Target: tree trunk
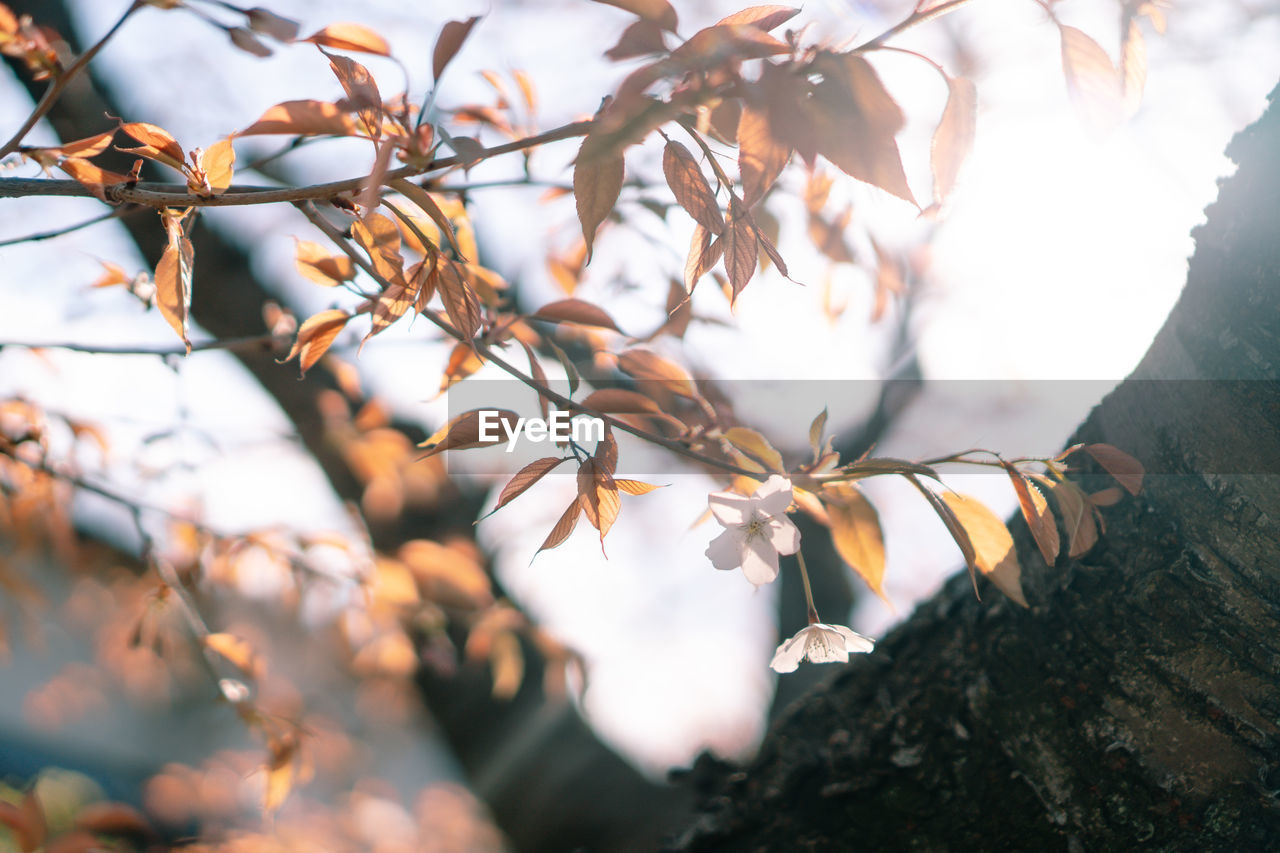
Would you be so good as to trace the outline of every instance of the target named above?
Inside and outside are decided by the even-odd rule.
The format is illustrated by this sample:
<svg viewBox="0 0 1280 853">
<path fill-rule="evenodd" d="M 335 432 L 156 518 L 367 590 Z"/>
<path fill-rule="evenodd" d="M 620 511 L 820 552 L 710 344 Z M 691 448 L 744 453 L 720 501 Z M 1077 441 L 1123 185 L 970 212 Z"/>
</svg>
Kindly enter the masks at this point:
<svg viewBox="0 0 1280 853">
<path fill-rule="evenodd" d="M 1093 411 L 1074 440 L 1110 442 L 1140 458 L 1150 472 L 1142 495 L 1106 511 L 1107 532 L 1092 552 L 1047 568 L 1020 521 L 1014 529 L 1031 609 L 1023 610 L 993 591 L 979 603 L 961 575 L 865 658 L 841 671 L 825 689 L 796 704 L 771 733 L 755 763 L 704 797 L 699 820 L 674 845 L 682 850 L 1085 850 L 1250 851 L 1280 848 L 1280 475 L 1280 233 L 1280 87 L 1265 117 L 1234 140 L 1228 152 L 1240 165 L 1199 230 L 1186 291 L 1138 369 Z"/>
</svg>

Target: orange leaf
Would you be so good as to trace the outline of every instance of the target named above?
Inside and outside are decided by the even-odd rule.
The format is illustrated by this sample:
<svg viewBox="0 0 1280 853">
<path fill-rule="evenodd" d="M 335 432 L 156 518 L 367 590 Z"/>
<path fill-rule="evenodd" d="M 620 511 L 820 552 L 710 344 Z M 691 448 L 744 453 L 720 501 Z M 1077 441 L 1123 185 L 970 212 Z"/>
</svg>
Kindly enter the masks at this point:
<svg viewBox="0 0 1280 853">
<path fill-rule="evenodd" d="M 173 136 L 163 129 L 153 124 L 142 122 L 122 124 L 119 129 L 143 144 L 143 149 L 121 149 L 159 160 L 177 169 L 181 169 L 185 156 L 181 147 Z"/>
<path fill-rule="evenodd" d="M 1146 471 L 1140 462 L 1128 454 L 1109 444 L 1096 443 L 1087 445 L 1083 448 L 1105 470 L 1131 494 L 1136 496 L 1140 492 Z"/>
<path fill-rule="evenodd" d="M 629 12 L 664 29 L 675 32 L 678 25 L 678 17 L 676 11 L 667 0 L 595 0 L 603 4 L 612 6 Z"/>
<path fill-rule="evenodd" d="M 61 156 L 68 157 L 75 157 L 87 159 L 92 158 L 102 153 L 108 148 L 114 137 L 114 131 L 106 132 L 64 144 L 58 148 L 48 149 L 51 153 L 56 152 Z"/>
<path fill-rule="evenodd" d="M 429 192 L 420 186 L 402 178 L 394 178 L 387 185 L 407 198 L 428 215 L 448 240 L 459 260 L 467 259 L 458 241 L 452 222 Z"/>
<path fill-rule="evenodd" d="M 544 305 L 531 315 L 531 318 L 557 323 L 566 322 L 605 328 L 621 332 L 615 322 L 604 310 L 593 304 L 577 299 L 570 298 L 549 303 Z"/>
<path fill-rule="evenodd" d="M 737 128 L 737 139 L 739 147 L 739 165 L 744 203 L 749 207 L 753 205 L 764 196 L 790 159 L 791 147 L 773 133 L 767 111 L 758 109 L 746 103 L 741 112 Z"/>
<path fill-rule="evenodd" d="M 452 350 L 444 372 L 437 397 L 455 384 L 463 380 L 477 371 L 485 364 L 484 359 L 467 344 L 463 343 L 457 343 Z"/>
<path fill-rule="evenodd" d="M 538 550 L 538 552 L 556 547 L 564 542 L 571 534 L 576 526 L 578 518 L 582 511 L 582 501 L 580 497 L 575 497 L 550 532 Z"/>
<path fill-rule="evenodd" d="M 658 485 L 652 484 L 630 479 L 615 479 L 614 483 L 619 491 L 632 495 L 642 495 L 663 487 Z"/>
<path fill-rule="evenodd" d="M 668 141 L 664 149 L 663 160 L 664 176 L 677 201 L 693 218 L 696 222 L 711 232 L 718 235 L 724 231 L 724 219 L 714 194 L 696 161 L 686 148 L 678 142 Z"/>
<path fill-rule="evenodd" d="M 300 370 L 303 375 L 321 358 L 351 318 L 347 312 L 337 309 L 330 309 L 316 314 L 307 319 L 298 330 L 296 340 L 285 360 L 286 362 L 296 357 L 300 357 Z"/>
<path fill-rule="evenodd" d="M 826 500 L 825 505 L 833 544 L 843 560 L 863 579 L 876 595 L 887 602 L 883 587 L 886 560 L 882 529 L 874 506 L 855 487 L 844 485 L 831 491 L 835 494 Z"/>
<path fill-rule="evenodd" d="M 1098 539 L 1098 529 L 1084 492 L 1074 484 L 1066 481 L 1058 481 L 1035 475 L 1034 480 L 1048 488 L 1058 506 L 1068 538 L 1068 556 L 1072 558 L 1080 556 L 1092 548 Z"/>
<path fill-rule="evenodd" d="M 1053 566 L 1060 549 L 1060 539 L 1055 520 L 1046 499 L 1037 488 L 1029 483 L 1026 477 L 1010 464 L 1002 463 L 1011 480 L 1018 498 L 1022 514 L 1047 565 Z"/>
<path fill-rule="evenodd" d="M 1127 22 L 1122 25 L 1124 29 L 1121 46 L 1120 68 L 1121 84 L 1125 116 L 1132 116 L 1140 104 L 1147 77 L 1147 61 L 1145 41 L 1136 17 L 1132 12 L 1133 7 L 1126 5 Z"/>
<path fill-rule="evenodd" d="M 957 517 L 952 508 L 919 480 L 915 474 L 903 468 L 903 474 L 929 502 L 931 507 L 943 522 L 962 553 L 976 594 L 978 590 L 976 580 L 977 565 L 975 547 L 968 533 Z M 892 464 L 898 460 L 887 460 Z"/>
<path fill-rule="evenodd" d="M 191 299 L 193 248 L 187 237 L 182 236 L 175 242 L 171 240 L 155 270 L 154 281 L 156 289 L 156 305 L 165 319 L 183 341 L 189 353 L 191 345 L 186 333 Z"/>
<path fill-rule="evenodd" d="M 376 82 L 365 66 L 347 57 L 333 55 L 325 52 L 325 56 L 329 59 L 331 68 L 347 95 L 349 107 L 359 113 L 365 124 L 365 130 L 373 138 L 381 137 L 382 121 L 382 99 Z"/>
<path fill-rule="evenodd" d="M 940 205 L 949 197 L 955 186 L 960 168 L 972 147 L 976 125 L 976 90 L 972 82 L 965 78 L 952 78 L 948 77 L 949 96 L 932 142 L 931 163 L 934 181 L 934 201 Z"/>
<path fill-rule="evenodd" d="M 334 103 L 314 100 L 296 100 L 279 103 L 269 108 L 251 125 L 237 134 L 241 136 L 275 134 L 304 135 L 327 135 L 344 136 L 354 134 L 357 130 L 356 123 L 347 110 Z"/>
<path fill-rule="evenodd" d="M 661 414 L 661 409 L 654 401 L 636 392 L 618 388 L 607 388 L 592 392 L 582 402 L 583 407 L 606 413 L 635 414 Z"/>
<path fill-rule="evenodd" d="M 724 432 L 724 438 L 730 445 L 763 465 L 765 470 L 781 473 L 785 471 L 783 460 L 781 455 L 763 435 L 755 430 L 744 427 L 734 427 Z"/>
<path fill-rule="evenodd" d="M 1023 593 L 1020 580 L 1021 570 L 1011 534 L 1003 522 L 988 508 L 976 499 L 948 492 L 941 497 L 954 513 L 956 518 L 966 531 L 974 548 L 976 567 L 1012 600 L 1024 607 L 1029 606 Z"/>
<path fill-rule="evenodd" d="M 1094 132 L 1104 134 L 1112 130 L 1123 118 L 1125 106 L 1122 80 L 1119 73 L 1103 48 L 1089 36 L 1077 28 L 1060 24 L 1062 61 L 1069 93 L 1082 120 Z"/>
<path fill-rule="evenodd" d="M 480 16 L 473 16 L 465 21 L 449 21 L 443 27 L 434 47 L 432 66 L 434 80 L 438 81 L 445 68 L 457 53 L 465 41 L 474 25 L 478 22 Z"/>
<path fill-rule="evenodd" d="M 381 36 L 371 29 L 362 25 L 351 23 L 337 23 L 326 27 L 303 40 L 322 46 L 348 51 L 369 53 L 384 56 L 390 56 L 389 45 Z"/>
<path fill-rule="evenodd" d="M 529 464 L 516 473 L 503 489 L 499 496 L 498 502 L 490 513 L 496 512 L 526 491 L 543 477 L 571 457 L 545 457 Z"/>
<path fill-rule="evenodd" d="M 587 248 L 587 262 L 589 263 L 597 230 L 611 212 L 620 194 L 625 178 L 625 164 L 621 154 L 587 159 L 583 157 L 591 140 L 590 134 L 583 142 L 573 174 L 573 188 L 576 209 Z"/>
<path fill-rule="evenodd" d="M 350 258 L 344 255 L 331 256 L 324 247 L 315 242 L 296 240 L 295 264 L 299 272 L 309 280 L 325 286 L 334 286 L 340 282 L 352 280 L 357 272 Z"/>
<path fill-rule="evenodd" d="M 351 227 L 352 236 L 361 247 L 365 250 L 378 274 L 389 283 L 397 282 L 403 285 L 403 259 L 401 255 L 401 239 L 399 231 L 394 222 L 387 217 L 374 212 L 353 223 Z"/>
<path fill-rule="evenodd" d="M 616 519 L 621 505 L 617 487 L 610 472 L 594 458 L 582 463 L 577 473 L 578 489 L 584 513 L 589 523 L 599 531 L 602 542 Z"/>
<path fill-rule="evenodd" d="M 401 317 L 414 304 L 417 294 L 405 284 L 393 283 L 380 294 L 374 306 L 371 329 L 362 340 L 361 347 L 372 337 L 381 332 Z"/>
<path fill-rule="evenodd" d="M 105 194 L 105 186 L 122 183 L 131 183 L 134 179 L 130 176 L 117 173 L 104 169 L 84 159 L 78 158 L 64 158 L 57 166 L 75 180 L 89 189 L 99 200 L 106 201 Z"/>
</svg>

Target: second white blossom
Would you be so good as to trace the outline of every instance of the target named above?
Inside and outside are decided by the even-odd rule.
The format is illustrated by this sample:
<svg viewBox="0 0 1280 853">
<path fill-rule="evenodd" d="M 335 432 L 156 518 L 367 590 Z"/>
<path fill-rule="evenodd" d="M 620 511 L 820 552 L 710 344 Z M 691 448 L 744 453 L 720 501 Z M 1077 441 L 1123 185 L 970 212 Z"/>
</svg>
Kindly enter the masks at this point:
<svg viewBox="0 0 1280 853">
<path fill-rule="evenodd" d="M 799 531 L 786 514 L 793 500 L 791 482 L 782 476 L 773 475 L 749 498 L 730 492 L 712 493 L 709 497 L 710 509 L 715 517 L 726 529 L 709 544 L 706 553 L 717 570 L 730 570 L 741 567 L 748 581 L 758 586 L 775 580 L 779 572 L 779 554 L 788 555 L 798 552 L 800 541 Z"/>
</svg>

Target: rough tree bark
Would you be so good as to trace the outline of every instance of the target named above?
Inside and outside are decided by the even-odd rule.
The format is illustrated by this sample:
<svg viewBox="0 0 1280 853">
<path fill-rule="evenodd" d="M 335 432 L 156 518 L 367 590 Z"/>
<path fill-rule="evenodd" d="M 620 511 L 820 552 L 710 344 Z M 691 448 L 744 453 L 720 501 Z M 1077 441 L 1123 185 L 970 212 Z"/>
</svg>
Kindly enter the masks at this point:
<svg viewBox="0 0 1280 853">
<path fill-rule="evenodd" d="M 1185 292 L 1138 369 L 1093 411 L 1074 440 L 1110 442 L 1135 454 L 1151 472 L 1142 496 L 1107 511 L 1107 535 L 1088 555 L 1045 568 L 1024 526 L 1014 531 L 1031 608 L 1024 611 L 993 591 L 978 603 L 961 575 L 882 642 L 875 654 L 842 670 L 826 688 L 797 704 L 770 734 L 758 759 L 705 796 L 699 821 L 674 843 L 680 850 L 1103 850 L 1232 851 L 1277 849 L 1280 844 L 1280 428 L 1280 156 L 1280 87 L 1265 117 L 1235 139 L 1228 152 L 1239 165 L 1199 228 Z"/>
</svg>

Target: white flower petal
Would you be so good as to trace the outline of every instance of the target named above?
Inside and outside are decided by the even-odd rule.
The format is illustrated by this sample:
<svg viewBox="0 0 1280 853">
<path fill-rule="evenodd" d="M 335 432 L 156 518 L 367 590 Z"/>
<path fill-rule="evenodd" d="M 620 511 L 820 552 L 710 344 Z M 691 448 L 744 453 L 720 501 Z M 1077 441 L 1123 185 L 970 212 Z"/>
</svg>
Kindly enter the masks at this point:
<svg viewBox="0 0 1280 853">
<path fill-rule="evenodd" d="M 709 495 L 708 500 L 709 506 L 717 521 L 726 526 L 743 524 L 748 520 L 755 505 L 753 499 L 729 492 L 716 492 Z"/>
<path fill-rule="evenodd" d="M 757 489 L 752 498 L 766 515 L 773 516 L 782 516 L 793 502 L 792 485 L 789 479 L 776 474 L 769 477 L 767 481 Z"/>
<path fill-rule="evenodd" d="M 715 568 L 721 570 L 733 570 L 742 565 L 745 546 L 745 532 L 737 528 L 728 528 L 710 542 L 705 552 Z"/>
<path fill-rule="evenodd" d="M 788 518 L 784 516 L 775 516 L 769 520 L 766 532 L 769 543 L 778 553 L 788 555 L 796 553 L 800 546 L 800 532 L 794 523 Z"/>
<path fill-rule="evenodd" d="M 840 634 L 826 626 L 819 624 L 814 624 L 803 630 L 808 633 L 805 639 L 805 656 L 814 663 L 839 662 L 847 662 L 848 654 L 844 647 L 844 641 Z"/>
<path fill-rule="evenodd" d="M 780 673 L 786 673 L 795 671 L 804 655 L 805 647 L 798 635 L 782 643 L 778 648 L 770 664 L 771 668 Z"/>
<path fill-rule="evenodd" d="M 778 553 L 769 542 L 762 537 L 756 536 L 748 538 L 741 553 L 741 566 L 748 581 L 758 586 L 773 582 L 779 574 Z"/>
<path fill-rule="evenodd" d="M 843 639 L 845 649 L 851 653 L 869 653 L 873 651 L 875 645 L 874 640 L 863 635 L 859 634 L 844 626 L 834 625 L 830 627 L 839 633 Z"/>
</svg>

